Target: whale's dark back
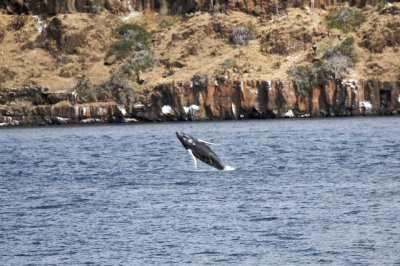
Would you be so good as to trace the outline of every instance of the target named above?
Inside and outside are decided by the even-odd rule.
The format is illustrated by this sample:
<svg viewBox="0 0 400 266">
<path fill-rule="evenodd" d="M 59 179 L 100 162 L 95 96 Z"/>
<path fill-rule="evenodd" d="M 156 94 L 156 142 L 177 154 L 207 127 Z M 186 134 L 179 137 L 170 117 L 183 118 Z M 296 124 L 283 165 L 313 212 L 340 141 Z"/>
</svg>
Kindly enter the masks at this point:
<svg viewBox="0 0 400 266">
<path fill-rule="evenodd" d="M 211 166 L 220 170 L 224 170 L 224 166 L 220 159 L 216 154 L 215 152 L 211 150 L 207 144 L 200 142 L 196 142 L 196 149 L 192 149 L 192 152 L 194 156 L 203 162 Z"/>
<path fill-rule="evenodd" d="M 202 142 L 195 138 L 185 133 L 181 132 L 176 132 L 177 137 L 181 142 L 183 146 L 187 149 L 190 149 L 195 157 L 205 163 L 217 169 L 222 170 L 224 169 L 224 165 L 220 159 L 216 154 L 206 143 Z"/>
</svg>

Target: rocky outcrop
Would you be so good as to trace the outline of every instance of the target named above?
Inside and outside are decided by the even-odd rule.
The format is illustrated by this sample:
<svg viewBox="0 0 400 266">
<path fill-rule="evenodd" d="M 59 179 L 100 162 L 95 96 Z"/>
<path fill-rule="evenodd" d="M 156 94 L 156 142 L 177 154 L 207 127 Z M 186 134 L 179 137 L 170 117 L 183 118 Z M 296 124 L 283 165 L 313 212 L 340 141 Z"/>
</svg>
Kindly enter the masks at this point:
<svg viewBox="0 0 400 266">
<path fill-rule="evenodd" d="M 39 47 L 44 49 L 55 55 L 59 54 L 61 52 L 71 54 L 75 54 L 78 48 L 83 46 L 85 44 L 87 31 L 82 32 L 75 30 L 68 29 L 58 17 L 54 17 L 50 22 L 48 26 L 41 33 L 37 38 L 35 42 L 27 44 L 35 47 Z"/>
<path fill-rule="evenodd" d="M 262 51 L 268 53 L 282 54 L 282 55 L 307 49 L 307 47 L 321 39 L 315 37 L 318 33 L 311 34 L 304 26 L 296 26 L 289 29 L 283 27 L 271 30 L 261 37 L 261 43 Z"/>
<path fill-rule="evenodd" d="M 368 50 L 372 53 L 382 53 L 385 47 L 393 47 L 400 46 L 400 17 L 391 17 L 387 22 L 383 23 L 375 22 L 369 30 L 363 33 L 362 41 L 360 45 Z"/>
<path fill-rule="evenodd" d="M 0 2 L 0 8 L 9 13 L 15 14 L 28 13 L 53 15 L 59 13 L 92 12 L 96 13 L 105 8 L 113 12 L 128 12 L 130 8 L 140 11 L 143 10 L 161 10 L 160 1 L 156 0 L 107 0 L 103 1 L 87 0 L 41 0 L 37 1 L 21 0 L 6 0 Z M 256 12 L 259 13 L 273 13 L 282 8 L 290 6 L 297 7 L 311 7 L 312 2 L 314 8 L 319 8 L 337 4 L 341 1 L 333 0 L 297 0 L 291 1 L 285 0 L 281 0 L 277 2 L 273 0 L 222 0 L 218 1 L 214 0 L 167 0 L 166 3 L 169 10 L 176 13 L 183 13 L 199 11 L 217 11 L 238 10 L 250 13 Z M 359 7 L 363 7 L 367 5 L 375 5 L 381 1 L 375 0 L 369 0 L 365 1 L 355 0 L 349 4 Z"/>
<path fill-rule="evenodd" d="M 13 89 L 0 92 L 0 125 L 27 125 L 32 124 L 36 125 L 57 124 L 92 123 L 109 122 L 123 122 L 130 121 L 124 106 L 119 105 L 114 102 L 107 102 L 79 104 L 76 92 L 49 92 L 47 88 L 27 87 L 22 88 Z"/>
<path fill-rule="evenodd" d="M 394 82 L 383 82 L 375 80 L 362 81 L 348 80 L 331 80 L 326 86 L 310 90 L 308 95 L 301 94 L 292 82 L 252 80 L 247 81 L 212 79 L 205 84 L 200 86 L 185 82 L 163 84 L 156 87 L 150 92 L 136 95 L 130 104 L 114 102 L 79 103 L 79 95 L 75 92 L 65 92 L 51 93 L 45 88 L 28 87 L 20 89 L 5 90 L 0 92 L 0 125 L 56 124 L 117 122 L 199 120 L 215 120 L 294 117 L 358 116 L 363 115 L 400 115 L 400 81 Z"/>
</svg>

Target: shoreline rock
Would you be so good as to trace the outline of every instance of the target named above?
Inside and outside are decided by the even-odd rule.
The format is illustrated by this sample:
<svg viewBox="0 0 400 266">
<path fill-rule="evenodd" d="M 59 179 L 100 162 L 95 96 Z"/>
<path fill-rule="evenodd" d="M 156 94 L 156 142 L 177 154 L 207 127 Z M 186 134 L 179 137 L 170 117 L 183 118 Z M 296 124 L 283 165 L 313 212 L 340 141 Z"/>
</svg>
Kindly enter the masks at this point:
<svg viewBox="0 0 400 266">
<path fill-rule="evenodd" d="M 350 80 L 331 80 L 325 87 L 314 88 L 306 95 L 302 94 L 291 81 L 242 80 L 231 80 L 221 81 L 209 80 L 207 84 L 196 87 L 187 82 L 169 83 L 156 86 L 152 91 L 140 93 L 135 98 L 139 99 L 128 104 L 114 101 L 86 103 L 78 103 L 76 92 L 49 92 L 47 88 L 31 87 L 4 89 L 0 90 L 0 126 L 85 124 L 100 123 L 126 123 L 149 122 L 180 121 L 232 120 L 251 119 L 322 117 L 347 116 L 365 116 L 400 115 L 400 81 L 392 82 L 373 80 L 362 81 Z"/>
</svg>

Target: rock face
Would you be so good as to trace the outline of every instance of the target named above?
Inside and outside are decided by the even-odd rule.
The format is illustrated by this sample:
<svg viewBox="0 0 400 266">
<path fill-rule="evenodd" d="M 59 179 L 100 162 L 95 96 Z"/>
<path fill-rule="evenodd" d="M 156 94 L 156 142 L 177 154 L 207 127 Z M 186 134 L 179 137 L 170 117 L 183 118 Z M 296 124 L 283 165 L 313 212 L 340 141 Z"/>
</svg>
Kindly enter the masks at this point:
<svg viewBox="0 0 400 266">
<path fill-rule="evenodd" d="M 130 8 L 137 10 L 160 10 L 161 7 L 158 0 L 107 0 L 103 1 L 87 0 L 40 0 L 36 1 L 22 0 L 5 0 L 0 2 L 0 9 L 4 9 L 9 13 L 14 13 L 18 14 L 23 13 L 45 14 L 52 15 L 60 13 L 87 12 L 98 12 L 102 9 L 105 8 L 113 12 L 128 12 Z M 292 6 L 297 7 L 311 7 L 311 2 L 315 2 L 313 7 L 319 8 L 336 4 L 340 1 L 334 0 L 298 0 L 292 1 L 284 0 L 280 0 L 277 6 L 275 0 L 222 0 L 218 1 L 214 0 L 166 0 L 166 4 L 170 11 L 178 13 L 182 13 L 198 11 L 208 11 L 212 10 L 216 11 L 239 10 L 246 12 L 252 12 L 271 13 L 276 12 L 277 8 Z M 377 0 L 369 0 L 365 1 L 355 0 L 349 4 L 359 7 L 363 7 L 366 5 L 374 5 L 380 2 Z"/>
<path fill-rule="evenodd" d="M 201 120 L 251 119 L 256 118 L 309 117 L 344 116 L 377 115 L 400 115 L 400 81 L 394 82 L 342 80 L 332 80 L 326 86 L 319 88 L 313 88 L 308 95 L 301 95 L 292 82 L 252 80 L 247 81 L 233 80 L 224 81 L 218 80 L 209 80 L 206 84 L 198 86 L 186 82 L 163 84 L 155 87 L 153 91 L 135 95 L 134 100 L 128 104 L 113 102 L 79 103 L 79 96 L 74 92 L 70 93 L 64 92 L 53 93 L 47 92 L 45 88 L 37 88 L 31 87 L 0 91 L 0 125 L 37 124 L 61 124 L 111 122 Z"/>
<path fill-rule="evenodd" d="M 393 47 L 400 46 L 400 18 L 396 17 L 392 17 L 389 21 L 384 23 L 383 25 L 376 22 L 369 31 L 364 32 L 363 35 L 362 41 L 360 45 L 368 50 L 372 53 L 382 53 L 385 47 Z"/>
</svg>

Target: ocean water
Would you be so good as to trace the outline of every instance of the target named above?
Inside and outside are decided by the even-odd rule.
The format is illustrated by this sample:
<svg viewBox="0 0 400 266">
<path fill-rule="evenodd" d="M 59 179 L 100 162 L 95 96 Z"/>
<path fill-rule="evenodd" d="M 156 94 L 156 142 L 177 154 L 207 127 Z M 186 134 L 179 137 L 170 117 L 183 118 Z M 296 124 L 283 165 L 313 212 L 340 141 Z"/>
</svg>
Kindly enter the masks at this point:
<svg viewBox="0 0 400 266">
<path fill-rule="evenodd" d="M 400 265 L 400 117 L 381 118 L 361 118 L 270 120 L 194 123 L 175 123 L 29 128 L 8 128 L 0 130 L 0 265 L 147 265 L 151 264 L 294 265 Z M 236 170 L 232 171 L 219 171 L 201 163 L 194 170 L 192 160 L 175 135 L 175 131 L 182 131 L 197 137 L 220 145 L 211 146 L 222 159 Z"/>
</svg>

